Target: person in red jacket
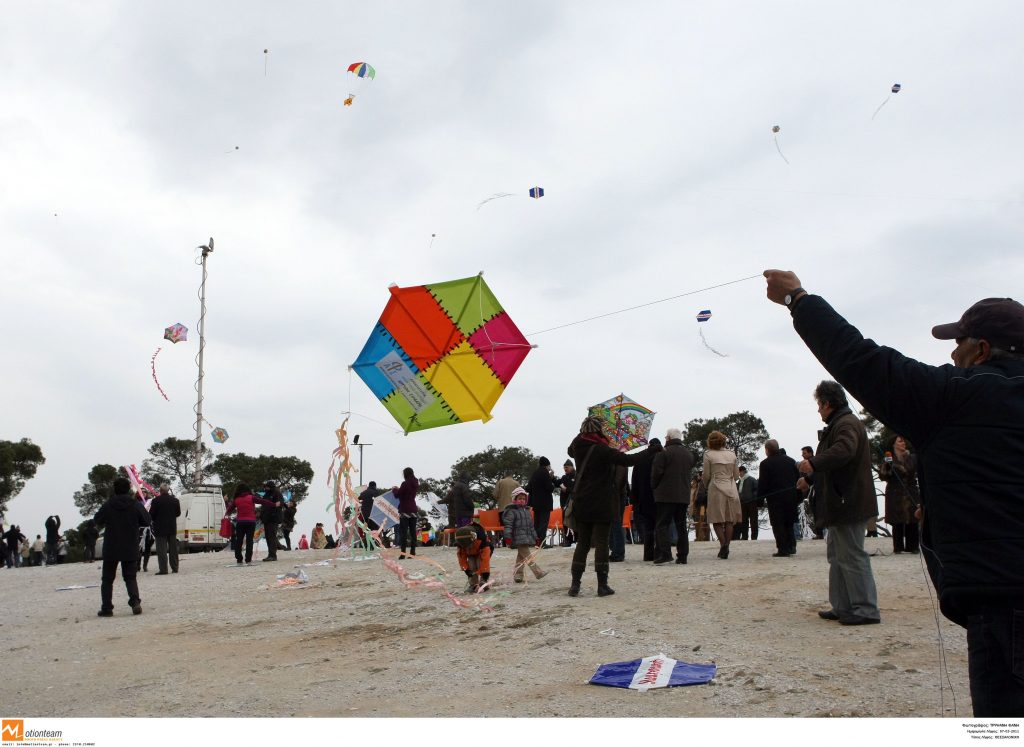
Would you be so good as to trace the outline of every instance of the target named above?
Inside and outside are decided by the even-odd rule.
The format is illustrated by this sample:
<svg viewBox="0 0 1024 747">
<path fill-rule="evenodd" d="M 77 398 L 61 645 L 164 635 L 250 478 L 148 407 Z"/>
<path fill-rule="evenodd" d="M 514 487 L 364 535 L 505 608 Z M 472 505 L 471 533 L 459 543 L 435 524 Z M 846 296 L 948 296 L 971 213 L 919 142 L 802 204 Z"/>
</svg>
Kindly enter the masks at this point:
<svg viewBox="0 0 1024 747">
<path fill-rule="evenodd" d="M 235 556 L 237 564 L 242 564 L 242 541 L 245 540 L 245 563 L 250 565 L 252 558 L 253 541 L 256 523 L 255 503 L 259 503 L 263 505 L 282 505 L 271 500 L 254 495 L 248 485 L 240 484 L 235 488 L 234 497 L 228 504 L 226 510 L 226 516 L 237 512 L 234 543 Z"/>
</svg>

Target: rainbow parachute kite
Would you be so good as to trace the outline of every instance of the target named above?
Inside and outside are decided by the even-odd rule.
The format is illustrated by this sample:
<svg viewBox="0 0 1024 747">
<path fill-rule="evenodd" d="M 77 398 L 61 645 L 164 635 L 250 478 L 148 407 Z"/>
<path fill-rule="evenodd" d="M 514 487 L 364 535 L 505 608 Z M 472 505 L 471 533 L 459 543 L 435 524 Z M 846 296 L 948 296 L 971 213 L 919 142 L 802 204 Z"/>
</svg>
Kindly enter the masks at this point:
<svg viewBox="0 0 1024 747">
<path fill-rule="evenodd" d="M 357 360 L 351 366 L 404 429 L 405 433 L 474 420 L 489 421 L 492 409 L 532 347 L 486 285 L 481 274 L 473 277 L 407 288 L 390 287 L 391 297 Z"/>
<path fill-rule="evenodd" d="M 350 91 L 349 96 L 343 102 L 345 106 L 351 106 L 354 100 L 356 93 L 356 89 L 360 89 L 375 78 L 375 70 L 372 66 L 365 62 L 355 62 L 348 66 L 347 72 L 354 76 L 354 80 L 349 78 Z"/>
<path fill-rule="evenodd" d="M 606 421 L 605 431 L 612 445 L 622 451 L 629 451 L 648 443 L 655 413 L 646 407 L 621 394 L 589 408 L 588 415 L 599 417 Z"/>
</svg>

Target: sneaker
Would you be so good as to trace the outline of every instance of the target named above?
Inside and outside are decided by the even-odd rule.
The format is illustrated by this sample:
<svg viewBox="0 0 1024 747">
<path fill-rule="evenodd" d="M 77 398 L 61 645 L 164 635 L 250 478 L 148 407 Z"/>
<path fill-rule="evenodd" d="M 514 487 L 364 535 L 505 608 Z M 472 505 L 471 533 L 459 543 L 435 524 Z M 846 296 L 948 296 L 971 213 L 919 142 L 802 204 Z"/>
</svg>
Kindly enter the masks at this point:
<svg viewBox="0 0 1024 747">
<path fill-rule="evenodd" d="M 113 617 L 113 610 L 100 609 L 97 613 L 99 617 Z"/>
<path fill-rule="evenodd" d="M 131 606 L 131 610 L 132 608 L 133 615 L 138 615 L 142 614 L 142 610 L 141 603 L 137 603 Z"/>
<path fill-rule="evenodd" d="M 549 571 L 543 570 L 541 570 L 541 571 L 535 574 L 535 576 L 538 580 L 541 579 L 547 575 L 548 575 Z"/>
<path fill-rule="evenodd" d="M 838 614 L 831 610 L 822 610 L 817 613 L 820 618 L 827 620 L 836 621 L 840 619 Z"/>
<path fill-rule="evenodd" d="M 514 583 L 515 583 L 519 584 L 524 583 L 524 579 L 520 577 L 516 577 L 518 578 L 514 578 Z"/>
</svg>

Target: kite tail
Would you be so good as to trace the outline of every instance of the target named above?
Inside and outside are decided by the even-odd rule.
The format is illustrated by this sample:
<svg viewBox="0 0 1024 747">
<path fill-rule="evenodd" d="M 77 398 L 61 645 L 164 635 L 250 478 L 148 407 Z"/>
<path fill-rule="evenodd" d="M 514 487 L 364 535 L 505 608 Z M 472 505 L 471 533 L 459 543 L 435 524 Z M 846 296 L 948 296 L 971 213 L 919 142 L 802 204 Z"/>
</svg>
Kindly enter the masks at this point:
<svg viewBox="0 0 1024 747">
<path fill-rule="evenodd" d="M 774 138 L 776 147 L 779 154 L 785 162 L 789 165 L 790 163 L 783 153 L 780 146 L 777 135 Z"/>
<path fill-rule="evenodd" d="M 888 102 L 892 96 L 888 96 L 879 106 L 875 111 L 870 120 L 875 120 L 875 117 Z"/>
<path fill-rule="evenodd" d="M 716 350 L 708 344 L 703 334 L 703 330 L 700 328 L 699 332 L 702 342 L 706 348 L 715 354 L 721 357 L 730 357 L 726 354 L 724 354 Z"/>
<path fill-rule="evenodd" d="M 485 204 L 491 201 L 495 200 L 514 196 L 514 193 L 496 193 L 490 197 L 480 202 L 477 206 L 477 211 Z"/>
<path fill-rule="evenodd" d="M 162 347 L 157 349 L 151 358 L 151 365 L 152 377 L 160 393 L 167 402 L 169 399 L 162 387 L 158 379 L 155 364 L 156 357 L 162 351 Z"/>
</svg>

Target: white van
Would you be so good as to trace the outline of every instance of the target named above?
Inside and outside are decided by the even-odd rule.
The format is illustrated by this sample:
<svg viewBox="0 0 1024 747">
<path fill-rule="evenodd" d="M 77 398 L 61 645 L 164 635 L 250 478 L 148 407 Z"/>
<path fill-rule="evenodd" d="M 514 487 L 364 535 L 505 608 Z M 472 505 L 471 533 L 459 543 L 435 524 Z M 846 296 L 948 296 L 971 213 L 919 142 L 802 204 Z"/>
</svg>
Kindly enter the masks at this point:
<svg viewBox="0 0 1024 747">
<path fill-rule="evenodd" d="M 202 485 L 193 488 L 178 497 L 180 502 L 181 512 L 177 522 L 177 533 L 180 552 L 211 551 L 218 551 L 227 546 L 228 540 L 219 536 L 221 521 L 225 513 L 225 504 L 222 493 L 222 485 Z"/>
</svg>

